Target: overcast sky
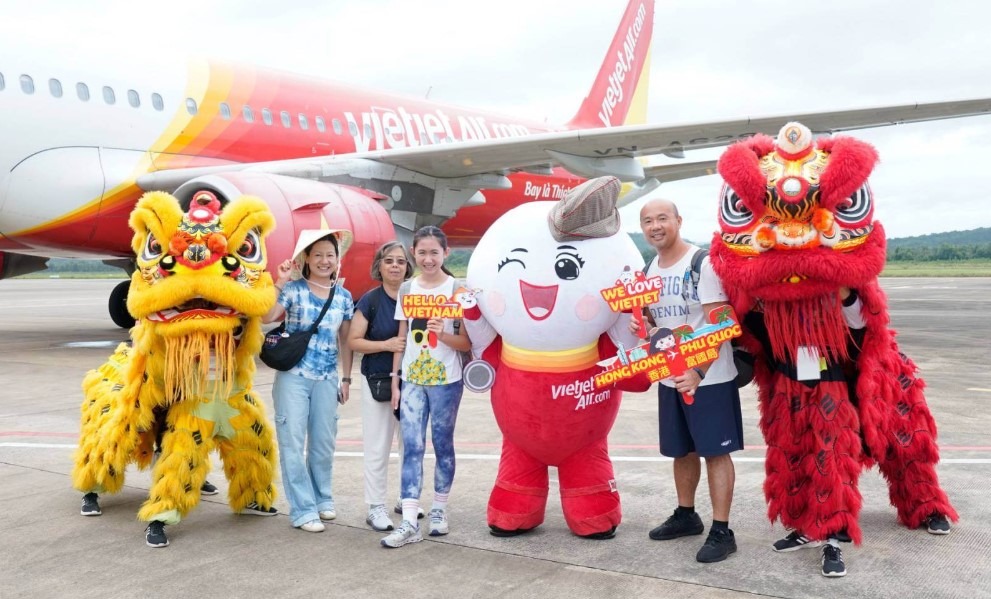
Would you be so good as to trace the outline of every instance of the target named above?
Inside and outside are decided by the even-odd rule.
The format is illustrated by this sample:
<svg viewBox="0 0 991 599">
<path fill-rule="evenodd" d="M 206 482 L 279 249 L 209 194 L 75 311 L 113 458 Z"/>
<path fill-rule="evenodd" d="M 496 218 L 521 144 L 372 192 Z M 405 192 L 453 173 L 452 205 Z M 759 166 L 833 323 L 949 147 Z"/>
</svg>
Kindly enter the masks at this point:
<svg viewBox="0 0 991 599">
<path fill-rule="evenodd" d="M 568 121 L 589 88 L 625 8 L 626 0 L 502 0 L 498 2 L 422 0 L 231 0 L 109 1 L 2 0 L 1 34 L 18 43 L 71 59 L 101 51 L 134 60 L 183 60 L 191 56 L 246 62 L 435 100 L 553 122 Z M 690 122 L 907 103 L 991 97 L 991 10 L 984 1 L 858 1 L 800 2 L 780 0 L 656 0 L 648 120 L 653 123 Z M 991 158 L 991 116 L 852 133 L 876 145 L 882 160 L 872 179 L 879 218 L 891 237 L 991 226 L 987 175 Z M 716 227 L 718 176 L 664 185 L 657 194 L 676 200 L 685 219 L 683 235 L 690 239 L 707 241 Z M 636 229 L 639 204 L 623 210 L 626 227 Z M 689 159 L 715 159 L 717 151 L 689 154 Z"/>
</svg>

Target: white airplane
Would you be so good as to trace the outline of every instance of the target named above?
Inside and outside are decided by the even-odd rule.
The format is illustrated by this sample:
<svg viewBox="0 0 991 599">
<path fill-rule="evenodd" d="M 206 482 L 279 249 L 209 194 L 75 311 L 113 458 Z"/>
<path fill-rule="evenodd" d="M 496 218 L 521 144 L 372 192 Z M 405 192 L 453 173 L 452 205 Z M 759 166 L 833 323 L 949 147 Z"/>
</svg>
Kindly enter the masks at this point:
<svg viewBox="0 0 991 599">
<path fill-rule="evenodd" d="M 595 80 L 572 121 L 560 126 L 353 88 L 346 85 L 264 69 L 206 62 L 148 72 L 76 73 L 13 51 L 0 53 L 0 279 L 39 270 L 49 257 L 96 257 L 133 271 L 127 218 L 137 198 L 147 190 L 166 190 L 187 203 L 197 190 L 211 190 L 223 201 L 246 193 L 264 198 L 276 216 L 280 232 L 269 241 L 270 264 L 277 264 L 289 254 L 296 231 L 307 228 L 345 227 L 354 231 L 356 241 L 343 270 L 355 295 L 371 287 L 366 268 L 375 249 L 388 238 L 409 241 L 412 231 L 426 224 L 441 225 L 455 246 L 472 246 L 495 218 L 522 202 L 560 198 L 569 188 L 592 176 L 615 175 L 627 183 L 622 201 L 628 203 L 655 189 L 661 182 L 712 174 L 713 160 L 644 168 L 641 157 L 660 154 L 682 158 L 687 151 L 723 146 L 759 132 L 773 134 L 788 120 L 799 120 L 816 132 L 833 133 L 861 128 L 987 114 L 991 109 L 991 98 L 671 125 L 644 123 L 648 75 L 645 69 L 653 36 L 653 0 L 630 0 Z M 126 308 L 127 281 L 115 288 L 110 300 L 110 315 L 120 327 L 134 324 Z"/>
</svg>

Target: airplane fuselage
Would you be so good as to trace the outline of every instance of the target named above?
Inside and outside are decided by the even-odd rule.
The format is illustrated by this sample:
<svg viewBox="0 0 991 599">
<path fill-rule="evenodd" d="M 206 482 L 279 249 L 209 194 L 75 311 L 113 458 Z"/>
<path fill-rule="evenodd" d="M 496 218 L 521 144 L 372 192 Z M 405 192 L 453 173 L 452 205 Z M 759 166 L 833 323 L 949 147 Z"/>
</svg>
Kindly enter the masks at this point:
<svg viewBox="0 0 991 599">
<path fill-rule="evenodd" d="M 0 216 L 0 250 L 48 256 L 128 257 L 131 253 L 127 216 L 143 190 L 136 182 L 141 175 L 154 171 L 313 157 L 529 135 L 554 130 L 542 124 L 403 97 L 379 94 L 317 79 L 250 67 L 204 62 L 192 62 L 186 71 L 155 70 L 154 80 L 118 76 L 76 75 L 57 66 L 0 64 L 4 85 L 0 92 Z M 472 245 L 492 221 L 509 208 L 525 201 L 559 198 L 580 179 L 557 167 L 549 174 L 511 173 L 512 189 L 486 191 L 484 204 L 464 207 L 444 225 L 455 245 Z"/>
</svg>

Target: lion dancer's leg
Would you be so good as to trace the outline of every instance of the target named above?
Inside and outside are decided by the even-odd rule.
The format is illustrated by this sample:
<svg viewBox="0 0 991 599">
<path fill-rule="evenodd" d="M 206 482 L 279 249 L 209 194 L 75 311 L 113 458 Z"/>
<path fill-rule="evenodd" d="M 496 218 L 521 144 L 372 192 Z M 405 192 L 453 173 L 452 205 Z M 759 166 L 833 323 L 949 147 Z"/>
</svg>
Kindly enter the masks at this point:
<svg viewBox="0 0 991 599">
<path fill-rule="evenodd" d="M 857 544 L 862 540 L 858 520 L 862 500 L 857 485 L 861 468 L 861 444 L 857 414 L 843 382 L 823 381 L 810 387 L 775 373 L 771 393 L 761 393 L 761 428 L 768 446 L 764 490 L 768 505 L 768 515 L 771 520 L 779 519 L 786 527 L 801 531 L 810 539 L 821 540 L 833 537 L 845 529 Z"/>
<path fill-rule="evenodd" d="M 87 375 L 83 383 L 84 399 L 81 409 L 81 427 L 72 476 L 74 487 L 84 493 L 81 515 L 98 516 L 101 512 L 97 494 L 102 492 L 117 493 L 123 485 L 126 466 L 137 458 L 141 465 L 148 463 L 139 458 L 144 442 L 139 432 L 151 425 L 150 413 L 138 399 L 141 389 L 142 379 L 138 376 L 127 377 L 127 371 L 140 370 L 144 362 L 139 356 L 128 362 L 131 349 L 122 343 L 107 363 Z"/>
<path fill-rule="evenodd" d="M 612 464 L 608 454 L 607 439 L 601 439 L 572 454 L 558 466 L 562 509 L 569 528 L 577 535 L 592 538 L 611 539 L 622 518 L 620 499 L 617 489 Z"/>
<path fill-rule="evenodd" d="M 276 495 L 275 487 L 273 483 L 277 457 L 271 430 L 254 392 L 237 393 L 229 402 L 232 408 L 238 409 L 239 415 L 230 421 L 235 430 L 230 438 L 218 439 L 218 447 L 224 466 L 225 474 L 229 482 L 229 504 L 232 510 L 239 513 L 250 505 L 253 514 L 276 514 L 273 506 Z"/>
<path fill-rule="evenodd" d="M 493 535 L 498 536 L 510 536 L 528 531 L 543 523 L 548 492 L 548 466 L 530 455 L 510 441 L 504 438 L 497 478 L 489 499 L 487 513 L 487 521 Z"/>
<path fill-rule="evenodd" d="M 139 510 L 138 519 L 149 522 L 146 536 L 149 545 L 156 547 L 167 546 L 163 525 L 176 525 L 180 519 L 200 502 L 200 488 L 210 468 L 209 453 L 213 447 L 212 435 L 214 424 L 193 415 L 197 402 L 185 401 L 170 406 L 166 419 L 166 429 L 162 437 L 162 452 L 152 471 L 152 485 L 148 498 Z"/>
<path fill-rule="evenodd" d="M 899 521 L 906 526 L 914 529 L 925 523 L 934 534 L 945 534 L 949 532 L 948 518 L 954 522 L 958 521 L 958 515 L 938 481 L 935 466 L 939 459 L 939 451 L 936 441 L 936 426 L 923 394 L 924 382 L 915 378 L 915 366 L 906 356 L 892 352 L 884 362 L 890 362 L 874 368 L 865 367 L 857 384 L 865 440 L 873 457 L 888 483 L 891 504 L 896 507 Z M 937 522 L 929 522 L 930 516 L 937 516 Z"/>
</svg>

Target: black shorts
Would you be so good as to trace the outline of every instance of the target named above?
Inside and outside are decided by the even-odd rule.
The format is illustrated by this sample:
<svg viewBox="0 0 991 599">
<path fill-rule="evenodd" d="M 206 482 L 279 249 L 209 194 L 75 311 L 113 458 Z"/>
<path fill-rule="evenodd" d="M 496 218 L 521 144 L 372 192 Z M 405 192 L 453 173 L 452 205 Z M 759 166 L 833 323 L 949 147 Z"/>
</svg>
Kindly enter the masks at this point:
<svg viewBox="0 0 991 599">
<path fill-rule="evenodd" d="M 743 449 L 743 429 L 739 392 L 735 381 L 702 386 L 697 389 L 692 406 L 685 404 L 680 394 L 674 388 L 658 385 L 660 454 L 675 458 L 694 452 L 703 457 L 719 456 Z"/>
</svg>

